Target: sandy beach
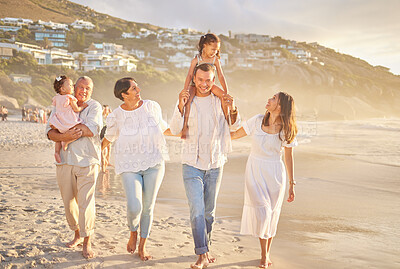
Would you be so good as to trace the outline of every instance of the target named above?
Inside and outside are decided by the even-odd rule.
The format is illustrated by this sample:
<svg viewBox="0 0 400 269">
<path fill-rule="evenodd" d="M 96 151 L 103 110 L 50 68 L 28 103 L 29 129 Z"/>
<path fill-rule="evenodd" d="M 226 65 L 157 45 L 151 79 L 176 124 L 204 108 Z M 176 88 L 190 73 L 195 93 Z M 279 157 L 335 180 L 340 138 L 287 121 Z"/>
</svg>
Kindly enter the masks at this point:
<svg viewBox="0 0 400 269">
<path fill-rule="evenodd" d="M 400 145 L 398 141 L 400 119 L 375 119 L 368 121 L 327 122 L 310 122 L 300 123 L 300 145 L 295 150 L 296 201 L 292 204 L 284 203 L 276 237 L 272 246 L 271 257 L 274 268 L 400 268 L 400 259 L 398 253 L 400 247 L 398 226 L 400 201 Z M 125 251 L 128 238 L 124 193 L 120 179 L 110 167 L 110 174 L 100 174 L 97 184 L 96 205 L 96 228 L 93 243 L 97 257 L 88 261 L 81 256 L 81 248 L 69 249 L 63 245 L 74 236 L 66 224 L 64 210 L 55 177 L 53 154 L 54 144 L 44 137 L 44 125 L 19 121 L 10 117 L 11 122 L 0 122 L 0 268 L 187 268 L 196 260 L 189 220 L 189 213 L 182 181 L 179 153 L 179 138 L 168 138 L 171 159 L 166 166 L 166 174 L 158 197 L 148 249 L 155 259 L 145 262 L 141 261 L 137 254 L 131 255 Z M 250 150 L 249 139 L 234 141 L 234 151 L 224 169 L 224 175 L 217 207 L 217 221 L 214 229 L 211 253 L 217 257 L 217 262 L 208 268 L 256 268 L 259 261 L 259 244 L 257 238 L 239 235 L 240 220 L 243 201 L 244 173 L 247 157 Z"/>
</svg>

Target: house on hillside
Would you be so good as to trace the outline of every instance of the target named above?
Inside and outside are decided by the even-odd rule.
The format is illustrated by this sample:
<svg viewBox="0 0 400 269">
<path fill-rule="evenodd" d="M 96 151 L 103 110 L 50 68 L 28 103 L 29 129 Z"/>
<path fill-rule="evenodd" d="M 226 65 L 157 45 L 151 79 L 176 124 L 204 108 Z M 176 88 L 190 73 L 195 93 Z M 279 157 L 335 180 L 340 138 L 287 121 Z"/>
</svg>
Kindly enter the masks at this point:
<svg viewBox="0 0 400 269">
<path fill-rule="evenodd" d="M 88 51 L 88 53 L 94 51 L 98 53 L 102 53 L 107 55 L 120 54 L 128 54 L 128 50 L 124 50 L 123 45 L 119 45 L 114 43 L 93 43 L 84 51 Z"/>
<path fill-rule="evenodd" d="M 181 52 L 178 52 L 174 55 L 169 57 L 168 62 L 169 62 L 175 65 L 175 67 L 180 68 L 189 68 L 192 58 Z"/>
<path fill-rule="evenodd" d="M 2 22 L 6 24 L 17 25 L 19 26 L 32 24 L 34 22 L 30 19 L 16 18 L 5 17 L 7 18 L 4 18 L 0 19 Z"/>
<path fill-rule="evenodd" d="M 68 47 L 68 44 L 66 40 L 66 31 L 64 30 L 60 30 L 44 29 L 42 30 L 38 30 L 34 31 L 36 41 L 42 41 L 46 38 L 50 41 L 51 41 L 53 47 L 57 47 L 66 48 Z"/>
<path fill-rule="evenodd" d="M 18 83 L 26 83 L 31 84 L 32 82 L 32 77 L 28 75 L 22 74 L 10 74 L 9 76 L 12 81 Z"/>
<path fill-rule="evenodd" d="M 13 56 L 13 48 L 11 47 L 4 46 L 3 48 L 3 45 L 7 45 L 7 43 L 0 43 L 0 59 L 11 59 Z"/>
<path fill-rule="evenodd" d="M 0 31 L 9 32 L 16 32 L 22 28 L 22 26 L 14 26 L 0 25 Z"/>
<path fill-rule="evenodd" d="M 69 31 L 68 25 L 66 24 L 60 23 L 56 23 L 51 21 L 47 22 L 46 21 L 38 20 L 37 24 L 45 26 L 50 28 L 54 30 L 64 30 Z"/>
<path fill-rule="evenodd" d="M 95 28 L 95 25 L 93 23 L 86 21 L 81 20 L 77 20 L 71 24 L 72 27 L 76 29 L 85 29 L 90 30 Z"/>
</svg>

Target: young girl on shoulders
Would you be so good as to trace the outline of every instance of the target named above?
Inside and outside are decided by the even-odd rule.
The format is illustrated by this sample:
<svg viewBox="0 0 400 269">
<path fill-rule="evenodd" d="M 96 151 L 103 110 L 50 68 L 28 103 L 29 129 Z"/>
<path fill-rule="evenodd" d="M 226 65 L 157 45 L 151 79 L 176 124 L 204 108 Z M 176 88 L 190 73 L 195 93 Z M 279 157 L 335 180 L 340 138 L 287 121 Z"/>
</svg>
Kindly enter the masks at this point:
<svg viewBox="0 0 400 269">
<path fill-rule="evenodd" d="M 215 85 L 212 87 L 211 92 L 218 97 L 222 99 L 224 95 L 228 93 L 228 87 L 221 67 L 220 58 L 220 39 L 214 33 L 209 33 L 201 36 L 198 46 L 199 53 L 192 59 L 188 74 L 185 81 L 184 88 L 188 90 L 190 95 L 189 99 L 185 106 L 184 113 L 184 125 L 182 131 L 181 138 L 186 139 L 188 132 L 188 119 L 190 111 L 191 102 L 192 102 L 195 95 L 195 87 L 193 81 L 193 76 L 195 67 L 203 63 L 207 63 L 213 66 L 218 76 L 218 79 L 223 89 Z M 227 115 L 226 111 L 223 112 Z"/>
<path fill-rule="evenodd" d="M 64 133 L 70 129 L 78 124 L 82 123 L 82 121 L 79 117 L 79 112 L 80 112 L 89 105 L 85 103 L 78 107 L 78 100 L 72 95 L 74 91 L 73 83 L 71 79 L 63 75 L 56 78 L 53 85 L 57 95 L 53 97 L 52 101 L 52 105 L 55 107 L 55 111 L 52 115 L 49 120 L 50 128 L 57 129 L 60 133 Z M 69 145 L 72 141 L 68 142 L 56 142 L 55 149 L 55 158 L 57 163 L 61 163 L 60 152 L 62 147 L 65 151 Z"/>
</svg>

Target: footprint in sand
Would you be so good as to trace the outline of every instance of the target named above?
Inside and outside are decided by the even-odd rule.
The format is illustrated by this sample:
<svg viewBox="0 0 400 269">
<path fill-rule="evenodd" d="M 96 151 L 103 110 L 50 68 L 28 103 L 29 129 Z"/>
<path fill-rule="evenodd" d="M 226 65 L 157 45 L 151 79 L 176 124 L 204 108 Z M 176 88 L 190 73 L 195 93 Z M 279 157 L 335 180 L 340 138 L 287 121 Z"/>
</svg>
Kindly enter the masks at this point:
<svg viewBox="0 0 400 269">
<path fill-rule="evenodd" d="M 240 240 L 240 238 L 238 237 L 233 237 L 231 241 L 232 242 L 239 242 Z"/>
<path fill-rule="evenodd" d="M 242 253 L 244 248 L 243 246 L 235 246 L 234 249 L 235 252 Z"/>
</svg>

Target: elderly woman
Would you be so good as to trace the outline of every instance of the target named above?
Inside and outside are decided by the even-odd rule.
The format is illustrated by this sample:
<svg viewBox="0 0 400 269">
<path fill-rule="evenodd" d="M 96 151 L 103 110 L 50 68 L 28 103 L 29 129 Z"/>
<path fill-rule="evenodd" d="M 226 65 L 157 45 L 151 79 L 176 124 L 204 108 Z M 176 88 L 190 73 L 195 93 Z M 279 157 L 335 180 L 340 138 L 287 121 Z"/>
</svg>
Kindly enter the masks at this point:
<svg viewBox="0 0 400 269">
<path fill-rule="evenodd" d="M 138 232 L 137 231 L 140 225 L 140 240 L 138 250 L 140 258 L 144 261 L 152 258 L 147 252 L 145 248 L 146 241 L 150 232 L 153 216 L 153 212 L 157 194 L 164 176 L 165 169 L 164 160 L 169 157 L 166 151 L 166 144 L 163 133 L 167 128 L 167 124 L 162 118 L 161 108 L 157 102 L 148 100 L 142 100 L 140 94 L 141 90 L 134 79 L 129 77 L 118 80 L 115 85 L 114 92 L 115 96 L 124 102 L 109 115 L 106 120 L 107 129 L 102 144 L 102 149 L 103 155 L 107 153 L 104 151 L 110 143 L 115 142 L 115 173 L 121 175 L 126 195 L 127 203 L 127 218 L 130 231 L 130 238 L 127 245 L 127 252 L 134 253 L 136 249 Z"/>
</svg>

